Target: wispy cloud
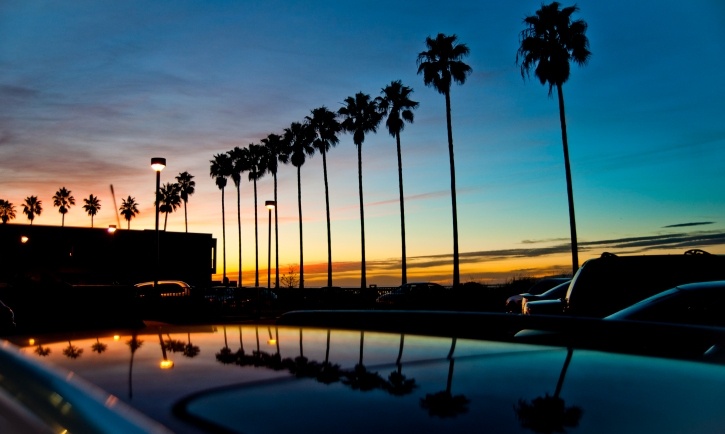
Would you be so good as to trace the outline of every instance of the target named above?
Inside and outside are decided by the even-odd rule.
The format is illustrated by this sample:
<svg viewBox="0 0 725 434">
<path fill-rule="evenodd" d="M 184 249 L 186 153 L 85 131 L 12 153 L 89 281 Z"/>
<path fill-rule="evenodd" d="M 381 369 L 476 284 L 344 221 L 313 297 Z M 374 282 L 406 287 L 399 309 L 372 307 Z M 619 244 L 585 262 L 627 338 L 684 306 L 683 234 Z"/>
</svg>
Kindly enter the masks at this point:
<svg viewBox="0 0 725 434">
<path fill-rule="evenodd" d="M 689 227 L 692 226 L 710 225 L 715 223 L 713 222 L 691 222 L 689 223 L 683 223 L 664 226 L 664 228 Z"/>
</svg>

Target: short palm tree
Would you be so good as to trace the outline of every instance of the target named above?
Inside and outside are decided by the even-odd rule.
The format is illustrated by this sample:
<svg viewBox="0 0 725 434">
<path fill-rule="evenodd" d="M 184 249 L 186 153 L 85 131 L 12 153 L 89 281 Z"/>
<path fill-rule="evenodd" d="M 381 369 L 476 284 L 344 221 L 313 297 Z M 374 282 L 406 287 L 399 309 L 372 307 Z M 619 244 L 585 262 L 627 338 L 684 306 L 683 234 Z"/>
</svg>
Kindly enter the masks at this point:
<svg viewBox="0 0 725 434">
<path fill-rule="evenodd" d="M 576 274 L 579 264 L 572 182 L 569 159 L 564 100 L 562 86 L 568 80 L 570 73 L 570 60 L 583 67 L 591 56 L 588 39 L 585 34 L 588 25 L 582 20 L 572 20 L 571 16 L 579 9 L 575 6 L 559 9 L 560 4 L 556 1 L 548 5 L 543 5 L 535 14 L 524 19 L 526 27 L 520 34 L 520 46 L 517 53 L 516 61 L 520 65 L 522 77 L 526 78 L 532 70 L 541 83 L 549 85 L 549 96 L 555 86 L 557 90 L 565 167 L 569 211 L 572 260 L 572 272 Z"/>
<path fill-rule="evenodd" d="M 313 136 L 309 124 L 305 123 L 293 122 L 290 126 L 284 130 L 283 141 L 284 145 L 288 150 L 289 160 L 283 161 L 285 164 L 288 161 L 297 168 L 298 211 L 299 223 L 300 261 L 299 270 L 299 288 L 304 289 L 304 270 L 302 216 L 301 193 L 301 176 L 300 172 L 301 166 L 305 163 L 306 157 L 314 155 L 314 147 L 312 146 Z"/>
<path fill-rule="evenodd" d="M 419 53 L 417 60 L 418 68 L 418 74 L 423 74 L 425 85 L 433 87 L 437 91 L 445 96 L 450 171 L 451 175 L 451 190 L 453 225 L 453 287 L 458 286 L 460 282 L 458 238 L 457 211 L 455 170 L 451 118 L 450 88 L 453 81 L 461 85 L 465 83 L 467 77 L 472 71 L 471 67 L 465 63 L 461 59 L 469 54 L 469 49 L 465 44 L 457 43 L 457 35 L 446 35 L 439 33 L 435 39 L 427 36 L 426 41 L 427 50 Z"/>
<path fill-rule="evenodd" d="M 257 191 L 257 180 L 262 178 L 266 172 L 267 156 L 260 144 L 249 144 L 248 148 L 248 179 L 253 182 L 254 198 L 255 240 L 255 287 L 259 287 L 259 269 L 258 246 L 258 215 L 257 210 L 258 206 Z"/>
<path fill-rule="evenodd" d="M 382 90 L 382 97 L 378 97 L 377 100 L 380 107 L 388 116 L 386 122 L 386 126 L 391 136 L 395 137 L 396 141 L 397 149 L 398 173 L 401 222 L 402 268 L 401 272 L 402 278 L 402 284 L 407 284 L 407 263 L 405 227 L 404 197 L 403 188 L 402 161 L 400 133 L 404 128 L 405 122 L 412 123 L 414 119 L 413 110 L 417 108 L 419 103 L 411 100 L 409 97 L 413 91 L 410 87 L 404 86 L 400 80 L 392 82 Z"/>
<path fill-rule="evenodd" d="M 344 101 L 345 105 L 338 110 L 338 114 L 342 117 L 341 127 L 345 131 L 353 134 L 353 140 L 357 148 L 358 154 L 358 170 L 359 192 L 360 215 L 361 227 L 361 288 L 366 288 L 366 268 L 363 194 L 362 171 L 362 155 L 361 151 L 364 140 L 367 133 L 375 133 L 383 115 L 378 106 L 376 101 L 366 94 L 359 92 L 353 96 L 347 97 Z"/>
<path fill-rule="evenodd" d="M 164 231 L 166 231 L 168 217 L 169 213 L 173 212 L 181 205 L 180 188 L 177 183 L 166 183 L 159 189 L 159 211 L 165 213 L 164 226 Z"/>
<path fill-rule="evenodd" d="M 9 221 L 16 218 L 15 208 L 13 204 L 6 200 L 0 199 L 0 219 L 4 225 Z"/>
<path fill-rule="evenodd" d="M 176 180 L 179 187 L 179 193 L 180 197 L 183 202 L 184 206 L 185 228 L 185 232 L 188 232 L 187 205 L 189 197 L 195 192 L 195 181 L 192 179 L 195 177 L 188 172 L 185 171 L 176 176 Z"/>
<path fill-rule="evenodd" d="M 138 204 L 134 198 L 129 195 L 127 199 L 122 199 L 122 205 L 119 209 L 121 214 L 127 222 L 127 229 L 131 230 L 130 229 L 130 222 L 132 218 L 139 214 Z"/>
<path fill-rule="evenodd" d="M 242 173 L 246 172 L 248 169 L 248 149 L 245 148 L 236 147 L 227 153 L 231 160 L 231 177 L 236 188 L 237 194 L 237 209 L 238 231 L 238 286 L 242 287 L 242 252 L 241 217 L 241 198 L 240 193 Z"/>
<path fill-rule="evenodd" d="M 62 216 L 62 228 L 64 225 L 64 218 L 66 213 L 68 213 L 71 206 L 75 205 L 75 198 L 71 195 L 71 191 L 66 189 L 65 187 L 61 187 L 55 194 L 52 199 L 53 199 L 53 205 L 59 208 L 59 212 Z"/>
<path fill-rule="evenodd" d="M 30 196 L 25 199 L 23 205 L 23 212 L 27 217 L 30 221 L 31 226 L 32 225 L 35 217 L 41 215 L 42 211 L 42 203 L 37 196 Z"/>
<path fill-rule="evenodd" d="M 222 200 L 222 217 L 223 261 L 223 283 L 228 285 L 228 279 L 226 275 L 226 271 L 225 222 L 224 189 L 227 184 L 227 180 L 232 174 L 233 170 L 232 159 L 228 154 L 224 153 L 215 155 L 213 160 L 210 161 L 210 175 L 219 189 L 221 190 Z"/>
<path fill-rule="evenodd" d="M 327 280 L 327 287 L 333 286 L 332 281 L 332 265 L 331 242 L 330 217 L 329 192 L 328 183 L 326 157 L 327 152 L 333 147 L 339 143 L 338 135 L 341 130 L 341 124 L 336 120 L 337 114 L 324 106 L 311 110 L 311 116 L 307 116 L 305 120 L 309 123 L 314 135 L 313 146 L 320 152 L 322 156 L 325 193 L 326 215 L 327 226 L 328 264 L 327 271 L 328 275 Z"/>
<path fill-rule="evenodd" d="M 93 223 L 94 217 L 98 212 L 101 208 L 100 202 L 99 198 L 90 193 L 88 198 L 83 199 L 84 203 L 83 208 L 91 218 L 91 227 L 93 228 L 94 224 Z"/>
<path fill-rule="evenodd" d="M 267 155 L 267 171 L 271 173 L 273 177 L 274 191 L 274 198 L 275 206 L 274 210 L 275 230 L 275 287 L 279 289 L 280 279 L 279 275 L 278 234 L 278 212 L 279 206 L 277 194 L 277 181 L 278 161 L 286 162 L 289 157 L 287 150 L 284 146 L 282 136 L 277 134 L 272 133 L 265 138 L 261 139 L 261 142 Z"/>
</svg>

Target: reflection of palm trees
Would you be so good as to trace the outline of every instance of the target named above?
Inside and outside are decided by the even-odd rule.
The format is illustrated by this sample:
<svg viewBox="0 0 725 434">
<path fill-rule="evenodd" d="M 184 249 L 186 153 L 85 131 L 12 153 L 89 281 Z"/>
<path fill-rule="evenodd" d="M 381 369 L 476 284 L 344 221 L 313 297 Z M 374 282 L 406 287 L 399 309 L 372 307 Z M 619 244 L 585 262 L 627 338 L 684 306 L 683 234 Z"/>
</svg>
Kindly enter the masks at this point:
<svg viewBox="0 0 725 434">
<path fill-rule="evenodd" d="M 384 387 L 386 381 L 376 372 L 369 372 L 363 363 L 364 337 L 364 331 L 360 331 L 360 345 L 359 360 L 352 371 L 347 372 L 345 380 L 342 381 L 355 390 L 368 391 Z"/>
<path fill-rule="evenodd" d="M 518 403 L 514 408 L 517 417 L 522 427 L 526 428 L 538 433 L 543 433 L 564 432 L 566 427 L 577 427 L 583 411 L 579 406 L 566 407 L 564 400 L 559 397 L 563 384 L 565 376 L 573 354 L 573 348 L 567 348 L 567 355 L 559 377 L 554 395 L 550 396 L 546 394 L 542 397 L 536 397 L 530 403 L 525 400 L 520 399 Z"/>
<path fill-rule="evenodd" d="M 125 343 L 130 347 L 131 355 L 129 369 L 129 377 L 128 381 L 129 387 L 129 398 L 132 398 L 133 394 L 132 393 L 132 372 L 134 356 L 135 352 L 142 346 L 143 342 L 142 340 L 138 339 L 136 331 L 134 332 L 130 340 Z"/>
<path fill-rule="evenodd" d="M 223 364 L 230 364 L 235 362 L 236 356 L 231 350 L 228 346 L 226 330 L 226 326 L 223 327 L 224 341 L 224 347 L 220 349 L 220 351 L 215 355 L 217 360 L 218 361 Z"/>
<path fill-rule="evenodd" d="M 38 345 L 34 351 L 35 351 L 35 353 L 42 357 L 48 356 L 51 352 L 51 350 L 50 348 L 46 348 L 39 344 Z"/>
<path fill-rule="evenodd" d="M 459 395 L 453 396 L 451 390 L 455 359 L 453 357 L 457 338 L 452 338 L 451 347 L 447 356 L 449 362 L 449 366 L 446 390 L 431 394 L 426 394 L 425 398 L 421 399 L 421 406 L 428 410 L 429 415 L 443 417 L 453 417 L 468 411 L 467 405 L 469 401 L 464 395 Z"/>
<path fill-rule="evenodd" d="M 183 354 L 186 357 L 191 358 L 195 357 L 200 353 L 200 349 L 198 346 L 192 345 L 191 341 L 190 340 L 190 333 L 187 333 L 188 343 L 184 345 Z"/>
<path fill-rule="evenodd" d="M 400 339 L 399 352 L 396 361 L 396 365 L 397 369 L 389 374 L 386 390 L 393 395 L 400 396 L 411 393 L 413 389 L 417 387 L 414 379 L 407 379 L 402 373 L 402 364 L 401 362 L 404 345 L 404 334 L 401 334 Z"/>
<path fill-rule="evenodd" d="M 167 332 L 167 337 L 168 339 L 164 341 L 163 345 L 165 346 L 166 350 L 173 352 L 173 353 L 182 352 L 184 351 L 186 344 L 180 340 L 172 339 Z"/>
<path fill-rule="evenodd" d="M 83 349 L 76 346 L 72 344 L 72 343 L 69 339 L 68 343 L 70 344 L 63 350 L 63 354 L 67 357 L 73 359 L 75 359 L 81 356 L 83 352 Z"/>
<path fill-rule="evenodd" d="M 91 347 L 93 351 L 98 353 L 99 354 L 100 354 L 106 351 L 107 347 L 107 345 L 102 343 L 100 343 L 99 339 L 97 336 L 97 341 Z"/>
</svg>

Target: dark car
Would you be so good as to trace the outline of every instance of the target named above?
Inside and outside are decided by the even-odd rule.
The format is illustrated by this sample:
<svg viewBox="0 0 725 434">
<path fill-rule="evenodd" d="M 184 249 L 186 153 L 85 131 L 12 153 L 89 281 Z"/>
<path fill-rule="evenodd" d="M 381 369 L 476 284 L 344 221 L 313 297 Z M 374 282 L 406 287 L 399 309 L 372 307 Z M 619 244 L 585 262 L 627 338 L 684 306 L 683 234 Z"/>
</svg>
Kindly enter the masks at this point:
<svg viewBox="0 0 725 434">
<path fill-rule="evenodd" d="M 441 307 L 450 301 L 450 294 L 449 290 L 441 285 L 430 282 L 415 282 L 404 284 L 391 292 L 382 295 L 377 298 L 375 302 L 376 306 L 380 308 L 410 309 L 431 308 Z"/>
<path fill-rule="evenodd" d="M 521 313 L 523 300 L 525 297 L 528 301 L 552 299 L 557 299 L 562 297 L 566 294 L 566 290 L 571 280 L 570 278 L 545 278 L 538 281 L 525 293 L 514 295 L 507 298 L 505 305 L 506 312 L 513 313 Z M 549 292 L 554 288 L 558 288 L 557 291 Z"/>
</svg>

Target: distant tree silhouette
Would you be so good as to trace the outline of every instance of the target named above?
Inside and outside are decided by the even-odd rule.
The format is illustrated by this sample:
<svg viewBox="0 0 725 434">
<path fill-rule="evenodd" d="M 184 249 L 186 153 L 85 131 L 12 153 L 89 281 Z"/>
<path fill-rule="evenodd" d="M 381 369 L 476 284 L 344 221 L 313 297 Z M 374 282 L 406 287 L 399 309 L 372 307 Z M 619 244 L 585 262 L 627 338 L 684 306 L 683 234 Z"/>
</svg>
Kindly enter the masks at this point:
<svg viewBox="0 0 725 434">
<path fill-rule="evenodd" d="M 81 356 L 84 350 L 83 349 L 72 344 L 72 343 L 69 339 L 68 343 L 70 344 L 63 350 L 63 354 L 67 357 L 72 359 L 76 359 Z"/>
<path fill-rule="evenodd" d="M 91 218 L 91 227 L 94 227 L 93 221 L 94 217 L 98 212 L 101 208 L 100 201 L 97 197 L 92 194 L 90 194 L 88 198 L 83 199 L 84 203 L 83 208 Z"/>
<path fill-rule="evenodd" d="M 129 195 L 127 199 L 122 199 L 122 205 L 119 209 L 121 214 L 127 222 L 127 229 L 131 230 L 130 229 L 130 222 L 132 218 L 139 214 L 138 204 L 135 199 Z"/>
<path fill-rule="evenodd" d="M 42 203 L 37 196 L 30 196 L 25 198 L 23 205 L 23 212 L 27 217 L 30 221 L 30 225 L 32 225 L 35 217 L 41 215 L 42 211 Z"/>
<path fill-rule="evenodd" d="M 347 97 L 344 101 L 344 106 L 339 109 L 338 113 L 343 119 L 341 123 L 342 129 L 347 132 L 352 133 L 354 142 L 357 148 L 358 160 L 359 201 L 360 207 L 361 237 L 361 288 L 367 287 L 366 280 L 365 237 L 364 222 L 364 208 L 363 193 L 362 170 L 362 146 L 366 133 L 375 133 L 383 115 L 376 102 L 369 95 L 359 92 L 353 96 Z"/>
<path fill-rule="evenodd" d="M 180 197 L 183 202 L 184 206 L 185 230 L 188 233 L 187 205 L 189 198 L 195 191 L 195 181 L 192 179 L 195 177 L 188 172 L 185 171 L 176 176 L 176 180 L 179 187 L 179 193 Z"/>
<path fill-rule="evenodd" d="M 258 217 L 257 180 L 261 179 L 266 172 L 267 156 L 261 145 L 257 144 L 248 144 L 248 179 L 253 182 L 254 200 L 255 239 L 255 287 L 259 287 L 259 257 Z"/>
<path fill-rule="evenodd" d="M 166 183 L 160 188 L 158 197 L 159 203 L 159 211 L 165 213 L 164 224 L 164 231 L 166 231 L 168 218 L 169 213 L 173 212 L 181 205 L 180 188 L 177 183 Z"/>
<path fill-rule="evenodd" d="M 16 218 L 16 214 L 14 205 L 8 201 L 0 198 L 0 219 L 4 225 L 9 221 Z"/>
<path fill-rule="evenodd" d="M 107 349 L 107 345 L 102 343 L 100 343 L 98 336 L 96 342 L 97 343 L 92 344 L 91 348 L 93 349 L 91 350 L 100 354 L 106 351 Z"/>
<path fill-rule="evenodd" d="M 275 231 L 275 268 L 276 272 L 275 283 L 275 287 L 280 287 L 279 265 L 278 242 L 278 212 L 279 206 L 277 192 L 277 180 L 278 162 L 285 160 L 289 157 L 285 152 L 287 152 L 282 139 L 281 135 L 271 133 L 265 138 L 261 139 L 264 149 L 267 154 L 267 170 L 273 175 L 275 210 L 274 208 Z"/>
<path fill-rule="evenodd" d="M 405 122 L 412 123 L 414 119 L 413 110 L 417 108 L 419 103 L 411 100 L 409 97 L 413 90 L 409 87 L 403 86 L 401 80 L 393 81 L 382 90 L 382 97 L 377 98 L 378 103 L 382 111 L 387 115 L 386 126 L 391 136 L 396 137 L 398 169 L 401 222 L 402 269 L 401 273 L 402 279 L 402 284 L 407 284 L 407 261 L 405 227 L 404 196 L 403 189 L 402 158 L 401 150 L 400 133 L 404 128 Z"/>
<path fill-rule="evenodd" d="M 227 179 L 232 175 L 233 169 L 232 160 L 228 154 L 223 153 L 215 155 L 213 160 L 210 161 L 210 175 L 214 180 L 217 187 L 221 190 L 222 202 L 222 227 L 223 249 L 223 279 L 224 285 L 228 283 L 226 272 L 225 222 L 224 189 L 227 184 Z"/>
<path fill-rule="evenodd" d="M 324 106 L 311 110 L 311 116 L 308 116 L 304 119 L 309 123 L 314 135 L 313 146 L 322 154 L 326 211 L 328 256 L 327 275 L 327 286 L 332 287 L 332 264 L 331 241 L 330 218 L 329 191 L 328 184 L 326 154 L 332 146 L 333 147 L 339 143 L 338 135 L 341 130 L 341 126 L 336 118 L 337 114 Z"/>
<path fill-rule="evenodd" d="M 426 41 L 427 50 L 419 53 L 417 61 L 418 65 L 418 74 L 423 74 L 425 85 L 432 87 L 441 94 L 445 96 L 450 171 L 451 175 L 451 191 L 453 222 L 453 287 L 458 286 L 460 282 L 458 236 L 456 187 L 451 115 L 450 90 L 452 81 L 462 85 L 472 70 L 470 66 L 460 60 L 469 54 L 469 49 L 465 44 L 457 43 L 457 35 L 446 35 L 439 33 L 435 39 L 427 36 Z"/>
<path fill-rule="evenodd" d="M 300 253 L 299 276 L 299 288 L 304 289 L 304 269 L 303 246 L 303 227 L 301 197 L 301 177 L 300 172 L 301 166 L 305 163 L 306 157 L 314 155 L 314 148 L 312 144 L 314 137 L 308 123 L 293 122 L 290 126 L 284 130 L 283 143 L 288 149 L 289 160 L 282 162 L 286 164 L 288 161 L 297 168 L 298 213 L 299 219 L 299 233 Z"/>
<path fill-rule="evenodd" d="M 240 194 L 241 182 L 241 177 L 243 173 L 249 170 L 249 152 L 247 148 L 236 147 L 233 149 L 227 152 L 231 160 L 232 169 L 230 175 L 236 188 L 237 196 L 237 209 L 238 231 L 238 286 L 242 287 L 242 251 L 241 218 L 241 198 Z"/>
<path fill-rule="evenodd" d="M 586 64 L 591 55 L 588 38 L 586 37 L 587 23 L 582 20 L 572 20 L 571 16 L 580 9 L 575 6 L 559 9 L 560 4 L 556 1 L 548 5 L 542 5 L 535 15 L 524 18 L 525 29 L 520 33 L 520 46 L 515 59 L 520 66 L 522 77 L 527 78 L 532 69 L 542 85 L 548 84 L 550 97 L 555 86 L 557 91 L 564 157 L 569 212 L 572 259 L 572 270 L 575 274 L 579 266 L 572 180 L 569 159 L 564 100 L 562 86 L 568 80 L 570 73 L 570 60 L 581 66 Z"/>
<path fill-rule="evenodd" d="M 59 208 L 59 212 L 62 216 L 62 228 L 64 225 L 64 218 L 66 213 L 68 213 L 71 206 L 75 205 L 75 198 L 71 195 L 71 191 L 66 189 L 65 187 L 61 187 L 55 194 L 52 199 L 53 199 L 53 205 Z"/>
</svg>

